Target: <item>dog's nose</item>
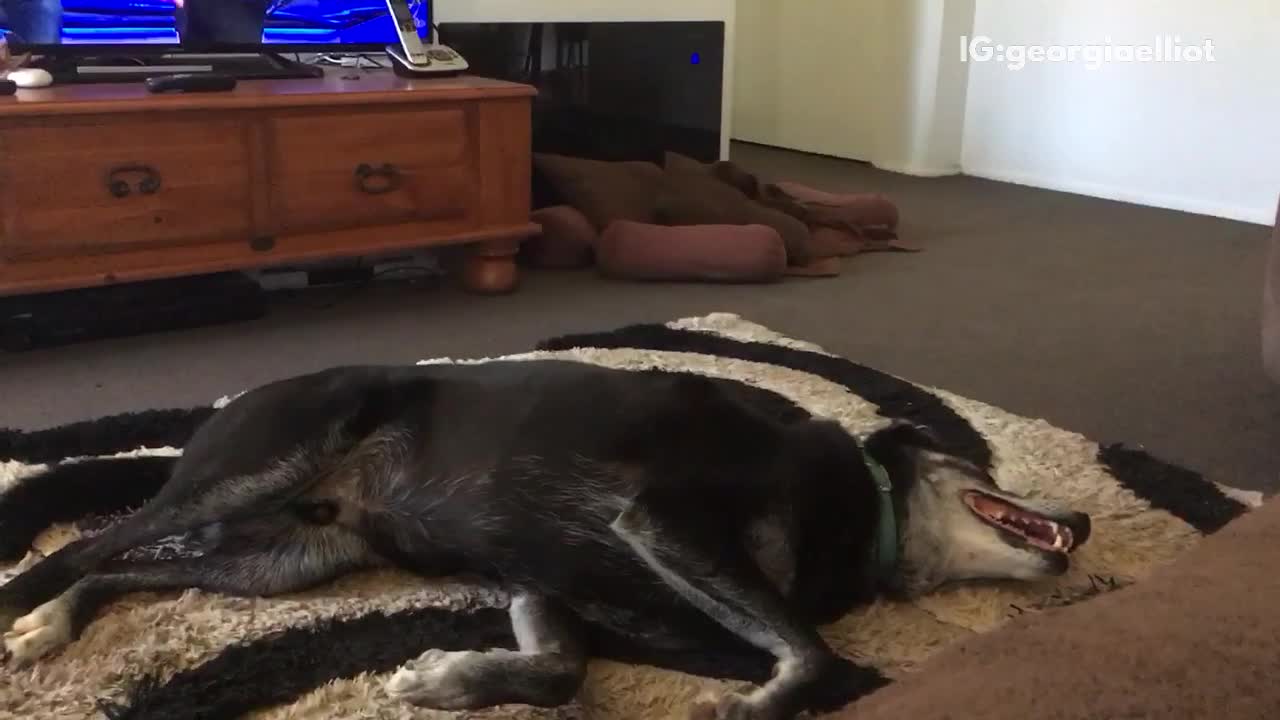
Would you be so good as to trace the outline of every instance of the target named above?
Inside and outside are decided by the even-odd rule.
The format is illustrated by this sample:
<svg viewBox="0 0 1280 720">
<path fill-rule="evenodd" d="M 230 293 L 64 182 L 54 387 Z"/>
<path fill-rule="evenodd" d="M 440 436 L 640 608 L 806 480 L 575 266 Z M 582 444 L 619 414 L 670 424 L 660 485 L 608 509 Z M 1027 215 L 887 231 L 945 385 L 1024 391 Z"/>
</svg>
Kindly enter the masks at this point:
<svg viewBox="0 0 1280 720">
<path fill-rule="evenodd" d="M 1073 535 L 1073 542 L 1072 549 L 1078 548 L 1086 543 L 1091 534 L 1091 519 L 1088 514 L 1076 512 L 1072 514 L 1071 518 L 1068 523 Z"/>
</svg>

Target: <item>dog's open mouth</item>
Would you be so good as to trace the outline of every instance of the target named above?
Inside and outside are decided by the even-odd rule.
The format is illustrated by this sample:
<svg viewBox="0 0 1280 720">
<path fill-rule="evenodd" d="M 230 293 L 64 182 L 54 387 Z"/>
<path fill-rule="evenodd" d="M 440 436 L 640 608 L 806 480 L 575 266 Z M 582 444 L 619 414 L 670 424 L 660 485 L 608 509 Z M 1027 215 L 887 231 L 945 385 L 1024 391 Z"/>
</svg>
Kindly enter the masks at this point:
<svg viewBox="0 0 1280 720">
<path fill-rule="evenodd" d="M 1064 524 L 1020 507 L 1002 499 L 976 491 L 965 493 L 965 502 L 976 515 L 988 523 L 1019 538 L 1033 547 L 1047 552 L 1067 554 L 1073 549 L 1075 542 L 1071 529 Z"/>
</svg>

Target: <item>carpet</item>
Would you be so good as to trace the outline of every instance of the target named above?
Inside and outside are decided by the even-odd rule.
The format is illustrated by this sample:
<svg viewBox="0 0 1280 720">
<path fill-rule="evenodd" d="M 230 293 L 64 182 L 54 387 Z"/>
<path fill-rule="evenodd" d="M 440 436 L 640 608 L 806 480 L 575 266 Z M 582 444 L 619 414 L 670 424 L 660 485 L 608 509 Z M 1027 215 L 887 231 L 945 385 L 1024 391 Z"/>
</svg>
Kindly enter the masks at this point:
<svg viewBox="0 0 1280 720">
<path fill-rule="evenodd" d="M 455 715 L 418 710 L 390 700 L 381 687 L 391 671 L 428 648 L 467 649 L 512 645 L 501 589 L 451 580 L 425 580 L 389 571 L 355 575 L 313 591 L 270 600 L 222 597 L 193 590 L 179 594 L 131 596 L 109 608 L 77 643 L 32 668 L 10 672 L 0 690 L 0 716 L 147 718 L 649 718 L 680 717 L 696 696 L 769 677 L 770 658 L 754 653 L 659 655 L 602 639 L 583 690 L 572 705 L 546 710 L 512 707 Z M 1059 500 L 1093 515 L 1094 537 L 1075 556 L 1071 572 L 1050 582 L 955 587 L 912 603 L 881 602 L 853 613 L 823 631 L 833 647 L 862 670 L 831 706 L 852 702 L 869 689 L 911 672 L 924 660 L 959 640 L 997 629 L 1011 618 L 1079 602 L 1140 581 L 1262 501 L 1256 494 L 1241 492 L 1123 445 L 1102 445 L 1066 430 L 863 366 L 727 313 L 550 340 L 515 360 L 554 357 L 629 369 L 659 369 L 729 378 L 780 394 L 814 415 L 836 419 L 852 433 L 863 435 L 899 418 L 928 426 L 953 451 L 990 469 L 1000 484 L 1011 491 Z M 0 430 L 0 553 L 7 539 L 26 537 L 33 523 L 59 522 L 39 535 L 23 562 L 0 573 L 0 582 L 79 534 L 95 532 L 152 494 L 163 480 L 159 458 L 175 455 L 197 425 L 227 400 L 208 407 L 126 414 L 30 433 Z M 183 552 L 180 538 L 145 550 L 159 555 Z M 60 474 L 59 488 L 40 482 L 52 470 Z"/>
</svg>

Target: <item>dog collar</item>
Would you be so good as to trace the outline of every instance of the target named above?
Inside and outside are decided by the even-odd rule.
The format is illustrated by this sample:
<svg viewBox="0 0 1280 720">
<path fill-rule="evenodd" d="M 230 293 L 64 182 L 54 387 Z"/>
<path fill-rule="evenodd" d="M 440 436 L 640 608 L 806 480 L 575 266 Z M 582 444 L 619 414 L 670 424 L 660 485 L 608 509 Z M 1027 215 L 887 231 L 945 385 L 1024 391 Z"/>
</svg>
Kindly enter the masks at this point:
<svg viewBox="0 0 1280 720">
<path fill-rule="evenodd" d="M 897 567 L 899 539 L 896 512 L 892 496 L 893 486 L 887 469 L 865 451 L 864 457 L 877 489 L 878 501 L 878 522 L 873 551 L 876 580 L 881 583 L 887 582 L 892 576 Z"/>
</svg>

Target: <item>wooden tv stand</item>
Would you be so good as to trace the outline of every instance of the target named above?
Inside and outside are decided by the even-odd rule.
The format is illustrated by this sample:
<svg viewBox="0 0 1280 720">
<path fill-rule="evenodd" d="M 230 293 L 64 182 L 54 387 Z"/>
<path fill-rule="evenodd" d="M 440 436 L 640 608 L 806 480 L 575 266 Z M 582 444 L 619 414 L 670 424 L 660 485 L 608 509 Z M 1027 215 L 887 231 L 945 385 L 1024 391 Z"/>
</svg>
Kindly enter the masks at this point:
<svg viewBox="0 0 1280 720">
<path fill-rule="evenodd" d="M 244 81 L 232 92 L 156 96 L 139 84 L 72 85 L 21 91 L 0 103 L 0 296 L 455 244 L 473 244 L 464 273 L 468 288 L 496 293 L 514 289 L 517 280 L 514 256 L 521 241 L 538 230 L 530 221 L 531 86 L 478 78 L 410 80 L 385 71 L 331 70 L 318 79 Z"/>
</svg>

